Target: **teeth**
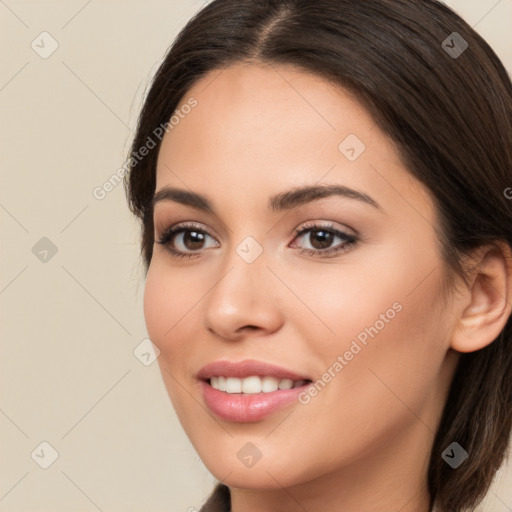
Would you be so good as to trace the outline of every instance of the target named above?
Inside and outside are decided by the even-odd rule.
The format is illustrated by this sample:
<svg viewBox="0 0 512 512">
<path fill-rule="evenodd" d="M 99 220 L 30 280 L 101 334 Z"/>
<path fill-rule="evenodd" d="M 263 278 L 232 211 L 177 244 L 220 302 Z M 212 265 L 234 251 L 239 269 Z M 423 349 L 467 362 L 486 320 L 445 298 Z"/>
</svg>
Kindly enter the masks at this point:
<svg viewBox="0 0 512 512">
<path fill-rule="evenodd" d="M 260 393 L 262 390 L 262 382 L 259 376 L 250 376 L 241 380 L 241 391 L 244 393 Z M 241 379 L 236 379 L 239 380 Z"/>
<path fill-rule="evenodd" d="M 276 391 L 279 387 L 279 382 L 276 377 L 266 376 L 262 378 L 261 391 L 264 392 L 269 392 Z"/>
<path fill-rule="evenodd" d="M 269 376 L 259 377 L 261 376 L 249 376 L 242 379 L 233 377 L 213 376 L 210 379 L 211 386 L 215 389 L 229 393 L 238 393 L 251 394 L 264 393 L 294 388 L 307 384 L 306 380 L 294 381 L 290 379 L 285 379 L 279 380 L 275 377 Z"/>
<path fill-rule="evenodd" d="M 293 386 L 293 381 L 289 379 L 284 379 L 279 382 L 279 389 L 291 389 Z"/>
<path fill-rule="evenodd" d="M 241 393 L 242 389 L 242 383 L 241 379 L 229 377 L 227 377 L 226 380 L 226 390 L 224 390 L 228 393 Z"/>
</svg>

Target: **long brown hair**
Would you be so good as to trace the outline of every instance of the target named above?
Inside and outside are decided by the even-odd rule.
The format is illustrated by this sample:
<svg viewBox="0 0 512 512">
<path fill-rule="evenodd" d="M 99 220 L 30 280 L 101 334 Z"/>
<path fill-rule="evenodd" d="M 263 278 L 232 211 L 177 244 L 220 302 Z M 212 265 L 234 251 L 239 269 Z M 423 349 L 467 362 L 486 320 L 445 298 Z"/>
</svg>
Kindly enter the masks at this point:
<svg viewBox="0 0 512 512">
<path fill-rule="evenodd" d="M 463 256 L 481 245 L 501 239 L 512 246 L 512 202 L 505 193 L 512 185 L 512 83 L 503 65 L 485 40 L 447 6 L 435 0 L 215 0 L 193 17 L 172 44 L 152 82 L 140 116 L 131 155 L 143 147 L 156 128 L 167 123 L 191 86 L 207 73 L 243 61 L 260 61 L 272 64 L 288 64 L 327 79 L 353 92 L 374 118 L 381 130 L 393 139 L 408 171 L 428 188 L 435 203 L 438 220 L 437 232 L 442 260 L 448 276 L 464 275 Z M 460 512 L 472 509 L 482 500 L 505 456 L 512 426 L 512 324 L 511 317 L 497 339 L 482 350 L 461 355 L 432 449 L 428 478 L 430 492 L 441 512 Z M 156 163 L 161 140 L 141 159 L 130 158 L 130 172 L 124 178 L 130 209 L 142 222 L 141 250 L 147 272 L 152 256 L 154 237 L 152 201 L 156 182 Z M 455 440 L 469 453 L 469 458 L 454 471 L 440 455 Z"/>
</svg>

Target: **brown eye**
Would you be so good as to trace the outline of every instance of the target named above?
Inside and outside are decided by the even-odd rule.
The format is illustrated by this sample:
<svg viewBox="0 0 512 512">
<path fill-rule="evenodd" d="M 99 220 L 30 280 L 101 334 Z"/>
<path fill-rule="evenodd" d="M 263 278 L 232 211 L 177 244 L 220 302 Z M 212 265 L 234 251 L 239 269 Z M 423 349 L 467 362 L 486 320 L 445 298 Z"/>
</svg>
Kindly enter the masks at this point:
<svg viewBox="0 0 512 512">
<path fill-rule="evenodd" d="M 197 231 L 185 230 L 180 233 L 176 233 L 175 236 L 183 233 L 182 242 L 185 247 L 190 250 L 196 250 L 201 249 L 205 238 L 204 233 Z"/>
<path fill-rule="evenodd" d="M 352 246 L 356 244 L 358 240 L 355 236 L 346 233 L 335 228 L 331 225 L 327 226 L 313 225 L 300 228 L 296 231 L 296 238 L 302 238 L 309 243 L 310 247 L 304 247 L 301 251 L 311 255 L 330 256 L 346 251 Z M 338 238 L 341 242 L 333 247 L 331 246 Z M 309 233 L 309 237 L 305 235 Z"/>
<path fill-rule="evenodd" d="M 314 247 L 312 248 L 322 250 L 328 248 L 332 243 L 335 237 L 332 233 L 323 229 L 310 230 L 309 242 Z"/>
<path fill-rule="evenodd" d="M 182 224 L 168 229 L 157 239 L 157 243 L 165 246 L 173 256 L 191 257 L 200 256 L 199 252 L 206 248 L 205 243 L 209 237 L 213 239 L 208 233 L 194 225 L 184 225 Z"/>
</svg>

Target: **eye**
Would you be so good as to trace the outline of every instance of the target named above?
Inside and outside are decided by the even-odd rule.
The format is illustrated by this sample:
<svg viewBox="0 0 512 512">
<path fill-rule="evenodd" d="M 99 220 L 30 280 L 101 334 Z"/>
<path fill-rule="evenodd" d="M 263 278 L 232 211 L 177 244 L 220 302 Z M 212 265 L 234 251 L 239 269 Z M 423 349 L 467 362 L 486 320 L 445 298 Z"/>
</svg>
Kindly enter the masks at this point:
<svg viewBox="0 0 512 512">
<path fill-rule="evenodd" d="M 300 252 L 312 255 L 318 255 L 321 257 L 331 257 L 346 251 L 357 243 L 358 239 L 357 237 L 344 232 L 336 228 L 332 224 L 322 225 L 314 223 L 306 226 L 302 226 L 295 231 L 295 239 L 304 237 L 311 247 L 302 248 Z M 205 231 L 191 223 L 184 223 L 169 228 L 162 233 L 157 239 L 157 243 L 164 245 L 173 256 L 190 258 L 201 256 L 200 251 L 209 247 L 205 247 L 205 240 L 212 237 Z M 338 238 L 342 242 L 332 247 L 333 242 Z M 214 247 L 219 246 L 215 240 Z M 304 236 L 308 233 L 309 237 Z"/>
<path fill-rule="evenodd" d="M 200 254 L 196 254 L 195 252 L 205 249 L 204 244 L 206 237 L 213 238 L 206 232 L 195 225 L 190 223 L 184 223 L 169 228 L 162 233 L 157 239 L 157 243 L 164 245 L 173 256 L 190 258 L 200 256 Z M 177 244 L 179 248 L 173 247 Z"/>
<path fill-rule="evenodd" d="M 357 237 L 344 232 L 336 228 L 331 224 L 324 225 L 314 224 L 303 226 L 295 231 L 296 238 L 304 237 L 311 247 L 309 248 L 304 248 L 299 252 L 311 255 L 320 255 L 320 257 L 331 257 L 346 251 L 357 243 L 358 239 Z M 340 239 L 342 243 L 339 243 L 333 247 L 332 245 L 336 238 Z M 310 236 L 303 236 L 308 233 Z"/>
</svg>

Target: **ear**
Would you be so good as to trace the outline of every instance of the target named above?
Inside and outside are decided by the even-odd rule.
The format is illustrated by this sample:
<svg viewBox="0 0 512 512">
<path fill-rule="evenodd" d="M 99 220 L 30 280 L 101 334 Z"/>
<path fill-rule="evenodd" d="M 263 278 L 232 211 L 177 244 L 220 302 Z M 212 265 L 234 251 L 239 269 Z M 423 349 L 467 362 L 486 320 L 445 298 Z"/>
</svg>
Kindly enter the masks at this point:
<svg viewBox="0 0 512 512">
<path fill-rule="evenodd" d="M 463 353 L 476 351 L 485 347 L 496 339 L 505 326 L 512 310 L 512 249 L 506 242 L 497 241 L 492 244 L 477 249 L 475 258 L 473 262 L 474 266 L 468 274 L 468 286 L 464 285 L 464 290 L 460 304 L 460 311 L 451 338 L 451 348 Z"/>
</svg>

